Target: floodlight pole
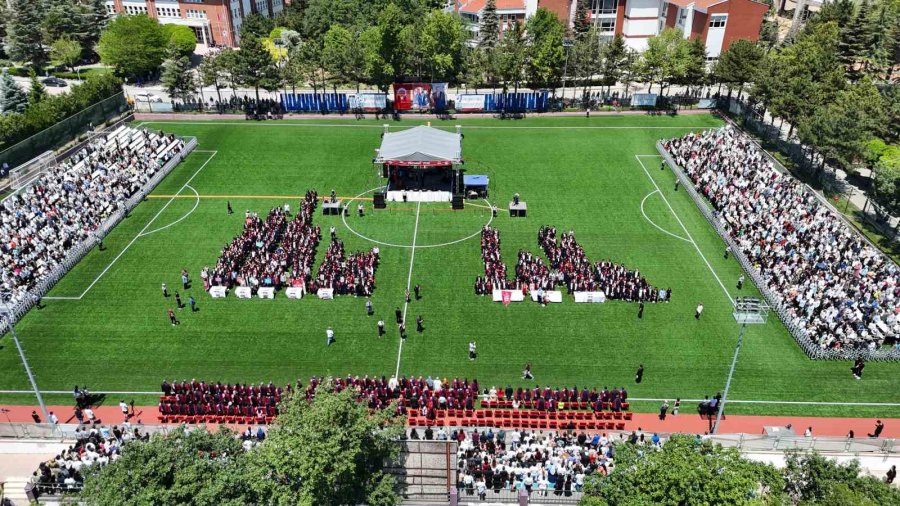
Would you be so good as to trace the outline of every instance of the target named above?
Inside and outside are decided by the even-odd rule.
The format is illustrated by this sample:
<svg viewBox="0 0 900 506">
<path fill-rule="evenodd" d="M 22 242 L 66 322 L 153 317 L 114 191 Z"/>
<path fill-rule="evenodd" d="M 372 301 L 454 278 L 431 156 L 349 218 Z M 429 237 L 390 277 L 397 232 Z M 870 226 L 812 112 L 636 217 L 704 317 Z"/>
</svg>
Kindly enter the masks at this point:
<svg viewBox="0 0 900 506">
<path fill-rule="evenodd" d="M 731 381 L 733 376 L 747 325 L 748 324 L 742 322 L 739 335 L 733 357 L 730 369 L 721 401 L 718 405 L 718 409 L 715 422 L 711 432 L 712 434 L 716 434 L 719 428 L 720 421 L 724 411 L 725 404 L 727 399 Z"/>
<path fill-rule="evenodd" d="M 18 351 L 21 360 L 33 389 L 42 412 L 45 423 L 49 423 L 49 413 L 38 388 L 33 374 L 30 368 L 17 336 L 12 319 L 12 313 L 6 300 L 3 300 L 3 307 L 13 341 Z"/>
<path fill-rule="evenodd" d="M 564 70 L 562 83 L 563 87 L 561 97 L 564 102 L 566 89 L 567 72 L 567 68 L 569 53 L 569 48 L 574 45 L 574 41 L 570 39 L 563 39 L 563 45 L 565 49 L 566 56 L 565 57 Z"/>
</svg>

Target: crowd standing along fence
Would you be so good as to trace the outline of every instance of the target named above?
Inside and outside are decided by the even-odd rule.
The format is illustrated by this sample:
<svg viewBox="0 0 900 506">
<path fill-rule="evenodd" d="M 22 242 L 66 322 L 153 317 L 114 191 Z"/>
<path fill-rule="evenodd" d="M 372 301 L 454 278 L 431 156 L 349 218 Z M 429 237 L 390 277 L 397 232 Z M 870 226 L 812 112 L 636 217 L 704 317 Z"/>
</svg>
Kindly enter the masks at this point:
<svg viewBox="0 0 900 506">
<path fill-rule="evenodd" d="M 182 151 L 164 164 L 160 169 L 142 189 L 125 202 L 120 202 L 116 211 L 102 223 L 91 237 L 74 246 L 64 260 L 55 267 L 48 275 L 29 290 L 19 302 L 10 306 L 10 315 L 0 323 L 0 334 L 9 331 L 10 318 L 14 324 L 25 315 L 37 302 L 35 295 L 39 298 L 47 294 L 66 273 L 72 268 L 114 228 L 136 206 L 197 146 L 197 139 L 191 136 L 186 141 Z"/>
<path fill-rule="evenodd" d="M 85 133 L 91 124 L 100 125 L 115 117 L 130 111 L 124 92 L 121 92 L 94 104 L 31 136 L 3 150 L 0 154 L 0 165 L 4 162 L 8 163 L 10 167 L 15 167 L 31 159 L 44 151 L 55 149 Z"/>
<path fill-rule="evenodd" d="M 662 141 L 658 141 L 656 147 L 668 166 L 693 200 L 702 214 L 730 249 L 733 255 L 773 309 L 800 347 L 811 359 L 838 360 L 850 360 L 858 358 L 880 361 L 900 361 L 900 350 L 894 347 L 877 349 L 873 351 L 866 349 L 843 349 L 824 348 L 812 339 L 807 329 L 797 322 L 791 313 L 791 309 L 784 304 L 781 298 L 771 291 L 766 282 L 725 228 L 718 216 L 707 200 L 695 190 L 693 183 L 667 152 L 664 147 Z M 756 147 L 771 161 L 778 170 L 787 173 L 783 166 L 762 148 L 756 144 Z M 827 201 L 820 199 L 824 205 L 829 205 Z M 832 212 L 840 216 L 836 210 L 830 208 Z M 861 236 L 851 225 L 847 224 L 856 233 Z M 813 190 L 807 187 L 807 191 L 816 194 Z"/>
</svg>

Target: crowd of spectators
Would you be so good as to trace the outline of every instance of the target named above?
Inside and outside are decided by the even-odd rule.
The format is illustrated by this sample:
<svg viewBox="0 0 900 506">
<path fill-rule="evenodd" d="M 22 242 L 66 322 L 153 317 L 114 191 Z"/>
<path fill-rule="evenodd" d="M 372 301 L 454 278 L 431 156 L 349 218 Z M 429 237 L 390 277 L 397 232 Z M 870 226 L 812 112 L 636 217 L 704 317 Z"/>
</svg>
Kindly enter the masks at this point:
<svg viewBox="0 0 900 506">
<path fill-rule="evenodd" d="M 523 489 L 539 498 L 552 495 L 568 497 L 583 490 L 585 478 L 593 474 L 608 474 L 615 465 L 615 442 L 604 433 L 596 433 L 592 437 L 583 432 L 577 433 L 567 431 L 536 433 L 526 431 L 496 432 L 489 428 L 480 433 L 477 429 L 469 434 L 462 430 L 451 433 L 449 438 L 458 441 L 458 456 L 457 487 L 463 495 L 478 495 L 480 500 L 485 501 L 490 490 L 496 495 L 503 491 L 516 491 Z M 443 434 L 439 434 L 438 439 L 447 439 Z M 638 440 L 645 439 L 642 433 Z"/>
<path fill-rule="evenodd" d="M 823 348 L 875 349 L 883 343 L 894 343 L 899 329 L 896 315 L 900 276 L 896 265 L 880 252 L 869 245 L 799 181 L 778 171 L 745 135 L 729 126 L 669 140 L 664 143 L 665 148 L 693 183 L 695 188 L 711 202 L 724 228 L 756 270 L 773 296 L 786 307 L 790 322 L 804 329 L 811 340 Z"/>
<path fill-rule="evenodd" d="M 49 460 L 41 463 L 30 479 L 38 495 L 77 491 L 82 488 L 84 480 L 84 469 L 94 465 L 104 465 L 118 458 L 122 447 L 132 441 L 149 439 L 147 434 L 141 434 L 140 430 L 126 421 L 122 427 L 116 426 L 108 427 L 104 425 L 79 426 L 75 432 L 76 443 Z"/>
<path fill-rule="evenodd" d="M 310 291 L 315 292 L 321 288 L 332 288 L 335 295 L 370 296 L 375 288 L 375 273 L 379 260 L 379 251 L 375 249 L 363 252 L 361 251 L 346 255 L 342 240 L 332 236 L 325 258 L 319 268 L 317 276 L 310 286 Z"/>
<path fill-rule="evenodd" d="M 2 268 L 2 289 L 12 294 L 10 303 L 15 304 L 23 300 L 27 292 L 59 265 L 77 245 L 96 239 L 100 225 L 144 187 L 164 163 L 181 152 L 184 143 L 172 135 L 127 127 L 122 127 L 109 134 L 95 136 L 80 149 L 63 162 L 48 169 L 23 190 L 4 199 L 0 205 L 0 264 Z"/>
<path fill-rule="evenodd" d="M 224 247 L 215 267 L 211 274 L 205 268 L 202 276 L 206 290 L 212 285 L 223 286 L 248 286 L 255 290 L 260 287 L 308 286 L 311 270 L 321 235 L 319 227 L 311 224 L 317 203 L 317 194 L 309 190 L 299 205 L 296 216 L 288 223 L 289 206 L 272 208 L 264 221 L 250 211 L 245 212 L 244 230 Z"/>
</svg>

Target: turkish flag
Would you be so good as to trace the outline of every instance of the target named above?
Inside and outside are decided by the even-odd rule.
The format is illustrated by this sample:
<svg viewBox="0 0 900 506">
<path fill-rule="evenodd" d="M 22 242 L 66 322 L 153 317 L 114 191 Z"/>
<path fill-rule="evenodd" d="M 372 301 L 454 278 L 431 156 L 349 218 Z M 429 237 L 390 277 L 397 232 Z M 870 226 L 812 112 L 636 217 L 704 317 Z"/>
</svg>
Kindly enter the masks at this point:
<svg viewBox="0 0 900 506">
<path fill-rule="evenodd" d="M 511 301 L 511 291 L 507 290 L 503 290 L 502 292 L 501 290 L 501 297 L 503 305 L 509 305 Z"/>
</svg>

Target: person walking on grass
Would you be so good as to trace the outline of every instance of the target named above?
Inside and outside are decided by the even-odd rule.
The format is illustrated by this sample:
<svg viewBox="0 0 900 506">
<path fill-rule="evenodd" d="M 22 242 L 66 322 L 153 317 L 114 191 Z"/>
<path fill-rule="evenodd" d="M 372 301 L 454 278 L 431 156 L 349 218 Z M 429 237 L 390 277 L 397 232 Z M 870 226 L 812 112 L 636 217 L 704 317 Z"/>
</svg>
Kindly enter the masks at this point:
<svg viewBox="0 0 900 506">
<path fill-rule="evenodd" d="M 406 303 L 410 303 L 411 302 L 410 293 L 409 289 L 406 289 L 405 292 L 405 299 Z"/>
<path fill-rule="evenodd" d="M 421 288 L 419 284 L 416 284 L 414 287 L 414 291 L 416 301 L 421 299 Z"/>
<path fill-rule="evenodd" d="M 367 298 L 365 305 L 367 315 L 370 316 L 374 314 L 373 304 L 371 298 Z"/>
<path fill-rule="evenodd" d="M 193 295 L 192 295 L 190 296 L 189 297 L 189 303 L 191 310 L 192 313 L 197 311 L 196 306 L 196 301 Z"/>
<path fill-rule="evenodd" d="M 635 382 L 639 385 L 642 381 L 643 374 L 644 372 L 644 368 L 643 364 L 640 364 L 635 374 Z"/>
<path fill-rule="evenodd" d="M 698 321 L 701 317 L 704 307 L 702 302 L 701 302 L 697 305 L 694 317 Z"/>
<path fill-rule="evenodd" d="M 177 319 L 174 312 L 172 308 L 168 308 L 167 311 L 168 316 L 170 320 L 171 325 L 174 326 L 179 325 L 180 323 Z"/>
<path fill-rule="evenodd" d="M 423 316 L 419 315 L 416 318 L 417 333 L 421 333 L 425 330 L 423 325 L 424 321 Z"/>
<path fill-rule="evenodd" d="M 227 209 L 227 214 L 229 215 L 233 214 L 233 211 L 230 201 L 226 201 Z"/>
<path fill-rule="evenodd" d="M 162 283 L 161 286 L 161 290 L 164 298 L 168 298 L 169 296 L 169 294 L 167 290 L 167 286 L 166 283 Z"/>
<path fill-rule="evenodd" d="M 639 305 L 639 310 L 637 315 L 638 319 L 642 319 L 645 306 L 644 302 L 640 300 Z"/>
<path fill-rule="evenodd" d="M 476 345 L 475 341 L 470 341 L 468 347 L 469 359 L 470 361 L 474 361 L 477 357 Z"/>
<path fill-rule="evenodd" d="M 181 299 L 180 294 L 176 289 L 174 295 L 175 298 L 177 309 L 181 310 L 184 306 Z"/>
<path fill-rule="evenodd" d="M 736 286 L 738 290 L 741 290 L 743 286 L 745 279 L 744 275 L 742 273 L 737 280 L 737 284 Z"/>
<path fill-rule="evenodd" d="M 403 319 L 403 317 L 401 309 L 400 309 L 398 305 L 395 310 L 396 323 L 398 324 L 398 325 L 402 323 Z"/>
<path fill-rule="evenodd" d="M 334 333 L 333 329 L 329 326 L 326 330 L 326 345 L 329 346 L 335 342 Z"/>
<path fill-rule="evenodd" d="M 384 320 L 380 320 L 377 322 L 378 332 L 378 337 L 382 337 L 385 333 L 385 324 Z"/>
</svg>

